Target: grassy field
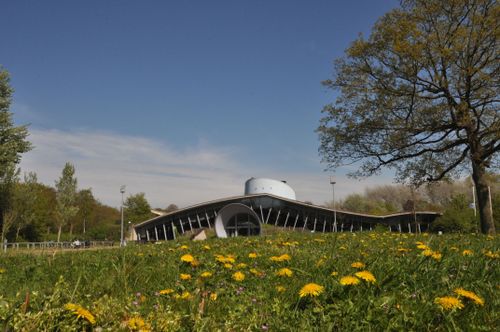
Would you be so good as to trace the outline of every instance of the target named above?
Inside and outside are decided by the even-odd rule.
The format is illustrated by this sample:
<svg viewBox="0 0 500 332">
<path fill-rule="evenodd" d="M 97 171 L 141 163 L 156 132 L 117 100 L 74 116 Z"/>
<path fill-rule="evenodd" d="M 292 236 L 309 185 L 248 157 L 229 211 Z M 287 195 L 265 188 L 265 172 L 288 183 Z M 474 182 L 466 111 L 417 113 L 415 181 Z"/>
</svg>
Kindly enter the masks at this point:
<svg viewBox="0 0 500 332">
<path fill-rule="evenodd" d="M 178 241 L 97 251 L 55 252 L 51 254 L 3 254 L 0 258 L 0 327 L 4 330 L 20 330 L 175 331 L 247 331 L 305 331 L 356 330 L 365 331 L 477 330 L 490 331 L 500 326 L 500 304 L 499 238 L 476 235 L 417 235 L 373 232 L 327 234 L 276 233 L 261 237 L 224 239 L 212 239 L 201 242 Z"/>
</svg>

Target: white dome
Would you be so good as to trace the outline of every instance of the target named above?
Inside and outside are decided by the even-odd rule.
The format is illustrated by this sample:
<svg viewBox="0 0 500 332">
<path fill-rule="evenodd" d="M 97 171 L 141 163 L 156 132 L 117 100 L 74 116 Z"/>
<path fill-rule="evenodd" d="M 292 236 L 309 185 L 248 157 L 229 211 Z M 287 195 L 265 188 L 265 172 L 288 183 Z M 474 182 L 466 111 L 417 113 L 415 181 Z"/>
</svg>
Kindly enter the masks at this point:
<svg viewBox="0 0 500 332">
<path fill-rule="evenodd" d="M 245 195 L 261 194 L 265 193 L 289 199 L 296 200 L 296 195 L 294 190 L 284 181 L 280 181 L 272 179 L 264 178 L 251 178 L 245 182 Z"/>
</svg>

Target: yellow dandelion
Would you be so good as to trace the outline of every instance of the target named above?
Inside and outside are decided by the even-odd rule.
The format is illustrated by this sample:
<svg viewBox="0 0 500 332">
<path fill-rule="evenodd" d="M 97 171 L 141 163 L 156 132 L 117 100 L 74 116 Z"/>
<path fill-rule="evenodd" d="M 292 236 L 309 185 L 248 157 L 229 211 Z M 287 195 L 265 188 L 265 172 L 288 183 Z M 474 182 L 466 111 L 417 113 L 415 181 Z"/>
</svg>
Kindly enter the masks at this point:
<svg viewBox="0 0 500 332">
<path fill-rule="evenodd" d="M 184 250 L 188 249 L 190 248 L 186 245 L 183 245 L 179 247 L 179 249 Z"/>
<path fill-rule="evenodd" d="M 441 260 L 442 256 L 442 254 L 438 252 L 433 252 L 431 257 L 436 260 L 439 261 Z"/>
<path fill-rule="evenodd" d="M 418 246 L 417 244 L 417 248 L 423 250 L 430 250 L 430 249 L 427 245 L 423 244 L 419 244 Z"/>
<path fill-rule="evenodd" d="M 6 269 L 2 268 L 0 268 L 0 274 L 2 274 L 6 272 Z"/>
<path fill-rule="evenodd" d="M 461 296 L 473 301 L 475 303 L 481 306 L 485 305 L 484 304 L 484 300 L 472 291 L 468 291 L 462 288 L 458 288 L 453 291 L 458 295 Z"/>
<path fill-rule="evenodd" d="M 360 281 L 357 277 L 353 276 L 345 276 L 340 279 L 340 284 L 344 286 L 356 285 L 360 283 Z"/>
<path fill-rule="evenodd" d="M 251 273 L 256 276 L 259 277 L 263 276 L 264 274 L 263 272 L 256 270 L 258 269 L 253 268 L 249 270 L 250 272 Z"/>
<path fill-rule="evenodd" d="M 462 302 L 458 298 L 449 296 L 444 296 L 446 297 L 439 297 L 435 298 L 434 302 L 442 308 L 442 309 L 447 310 L 462 309 L 464 306 Z"/>
<path fill-rule="evenodd" d="M 424 250 L 422 253 L 423 256 L 429 257 L 433 255 L 434 253 L 433 251 L 429 249 L 430 250 Z"/>
<path fill-rule="evenodd" d="M 277 286 L 276 287 L 276 291 L 280 293 L 284 292 L 286 289 L 284 286 L 279 285 Z"/>
<path fill-rule="evenodd" d="M 273 256 L 269 259 L 272 261 L 278 262 L 289 261 L 291 259 L 290 255 L 286 254 L 284 254 L 280 256 Z"/>
<path fill-rule="evenodd" d="M 213 274 L 210 272 L 206 271 L 202 273 L 201 273 L 200 277 L 203 278 L 210 278 Z"/>
<path fill-rule="evenodd" d="M 500 254 L 496 253 L 495 253 L 490 250 L 490 251 L 485 252 L 484 255 L 487 257 L 494 259 L 496 259 L 500 257 Z"/>
<path fill-rule="evenodd" d="M 459 250 L 457 247 L 453 246 L 449 248 L 451 249 L 450 250 L 456 251 L 460 251 Z"/>
<path fill-rule="evenodd" d="M 282 268 L 276 272 L 276 275 L 284 277 L 291 277 L 293 275 L 293 271 L 287 268 Z"/>
<path fill-rule="evenodd" d="M 144 331 L 149 330 L 149 327 L 142 318 L 138 316 L 134 316 L 129 319 L 128 318 L 127 325 L 132 331 Z"/>
<path fill-rule="evenodd" d="M 180 298 L 183 299 L 187 300 L 191 298 L 191 296 L 190 292 L 186 291 L 185 291 L 181 294 Z"/>
<path fill-rule="evenodd" d="M 361 279 L 362 279 L 367 282 L 371 283 L 375 283 L 376 281 L 376 279 L 372 273 L 368 271 L 364 270 L 365 271 L 362 271 L 355 273 L 355 276 Z"/>
<path fill-rule="evenodd" d="M 333 271 L 333 273 L 332 271 L 330 275 L 333 276 L 338 276 L 338 272 L 337 271 Z"/>
<path fill-rule="evenodd" d="M 232 278 L 236 281 L 240 282 L 244 280 L 245 278 L 245 274 L 239 271 L 235 272 L 232 276 Z"/>
<path fill-rule="evenodd" d="M 96 319 L 95 318 L 91 312 L 79 305 L 71 303 L 69 303 L 65 305 L 65 309 L 72 312 L 73 314 L 77 316 L 77 318 L 82 318 L 88 321 L 92 325 L 96 323 Z"/>
<path fill-rule="evenodd" d="M 212 301 L 216 301 L 218 296 L 217 293 L 211 293 L 210 296 L 210 300 Z"/>
<path fill-rule="evenodd" d="M 344 246 L 340 246 L 339 249 L 342 250 L 346 250 L 348 249 Z"/>
<path fill-rule="evenodd" d="M 239 263 L 239 265 L 238 263 L 236 267 L 239 269 L 242 269 L 247 267 L 247 264 L 243 263 Z"/>
<path fill-rule="evenodd" d="M 309 283 L 305 285 L 304 285 L 299 292 L 299 295 L 301 298 L 309 296 L 310 297 L 315 297 L 319 295 L 324 292 L 324 287 L 320 285 L 313 283 Z"/>
<path fill-rule="evenodd" d="M 411 249 L 403 248 L 398 248 L 397 251 L 401 253 L 409 252 L 410 250 Z"/>
<path fill-rule="evenodd" d="M 186 274 L 182 273 L 180 275 L 180 279 L 183 280 L 189 280 L 191 279 L 191 275 L 190 274 Z"/>
<path fill-rule="evenodd" d="M 250 253 L 249 253 L 248 257 L 252 259 L 254 259 L 258 257 L 258 255 L 254 252 Z"/>
<path fill-rule="evenodd" d="M 184 255 L 180 258 L 182 262 L 191 263 L 195 261 L 194 257 L 190 254 L 186 254 Z"/>
<path fill-rule="evenodd" d="M 162 295 L 168 295 L 174 292 L 174 290 L 169 288 L 168 289 L 164 289 L 159 291 L 159 294 Z"/>
<path fill-rule="evenodd" d="M 463 250 L 462 253 L 463 256 L 471 256 L 473 255 L 473 251 L 466 249 L 467 250 Z"/>
<path fill-rule="evenodd" d="M 355 262 L 351 264 L 351 267 L 360 269 L 365 268 L 365 264 L 361 262 Z"/>
<path fill-rule="evenodd" d="M 208 250 L 207 251 L 211 249 L 212 248 L 208 245 L 204 245 L 203 248 L 204 250 Z"/>
<path fill-rule="evenodd" d="M 232 269 L 233 265 L 229 263 L 225 263 L 224 266 L 224 267 L 228 269 Z"/>
</svg>

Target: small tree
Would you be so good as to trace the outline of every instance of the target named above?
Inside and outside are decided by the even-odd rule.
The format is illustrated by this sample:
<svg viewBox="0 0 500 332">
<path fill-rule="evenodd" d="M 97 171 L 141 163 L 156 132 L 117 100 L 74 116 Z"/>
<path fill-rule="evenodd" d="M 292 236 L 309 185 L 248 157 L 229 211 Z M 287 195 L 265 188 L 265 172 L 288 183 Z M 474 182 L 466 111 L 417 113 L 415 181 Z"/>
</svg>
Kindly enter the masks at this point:
<svg viewBox="0 0 500 332">
<path fill-rule="evenodd" d="M 56 210 L 56 217 L 58 224 L 58 229 L 57 242 L 59 242 L 61 236 L 62 228 L 67 225 L 69 220 L 77 214 L 78 208 L 76 205 L 76 200 L 77 180 L 74 176 L 75 172 L 74 166 L 70 163 L 66 163 L 62 172 L 60 179 L 55 183 L 56 189 L 56 199 L 57 203 Z"/>
<path fill-rule="evenodd" d="M 13 208 L 17 213 L 15 224 L 16 233 L 15 236 L 15 241 L 19 241 L 20 232 L 22 229 L 30 226 L 34 223 L 36 215 L 36 202 L 38 195 L 39 188 L 36 173 L 30 172 L 24 175 L 24 183 L 17 183 L 14 190 Z"/>
<path fill-rule="evenodd" d="M 15 168 L 16 167 L 12 164 L 5 169 L 0 180 L 0 210 L 2 214 L 1 240 L 3 244 L 7 238 L 7 234 L 15 223 L 17 216 L 17 211 L 13 207 L 13 193 L 15 188 L 19 181 L 19 170 Z"/>
<path fill-rule="evenodd" d="M 468 233 L 476 231 L 477 225 L 473 210 L 469 206 L 465 195 L 460 194 L 454 197 L 444 212 L 442 216 L 437 219 L 431 226 L 431 230 L 435 231 L 452 232 Z"/>
<path fill-rule="evenodd" d="M 127 198 L 125 202 L 125 206 L 126 208 L 125 212 L 126 216 L 125 215 L 126 220 L 130 221 L 133 223 L 137 223 L 149 219 L 152 215 L 151 211 L 151 207 L 145 197 L 145 193 L 137 193 L 139 194 L 132 195 Z"/>
</svg>

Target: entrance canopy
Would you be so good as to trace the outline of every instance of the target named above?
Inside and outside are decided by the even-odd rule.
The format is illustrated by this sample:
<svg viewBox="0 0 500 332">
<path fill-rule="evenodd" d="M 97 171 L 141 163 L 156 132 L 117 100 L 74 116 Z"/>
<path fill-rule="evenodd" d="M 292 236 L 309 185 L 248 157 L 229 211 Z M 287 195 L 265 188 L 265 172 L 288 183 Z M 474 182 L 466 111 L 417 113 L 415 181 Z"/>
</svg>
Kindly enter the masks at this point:
<svg viewBox="0 0 500 332">
<path fill-rule="evenodd" d="M 225 206 L 219 211 L 215 220 L 215 228 L 217 236 L 221 238 L 240 236 L 260 235 L 261 229 L 259 216 L 251 209 L 246 205 L 239 203 L 233 203 Z"/>
</svg>

